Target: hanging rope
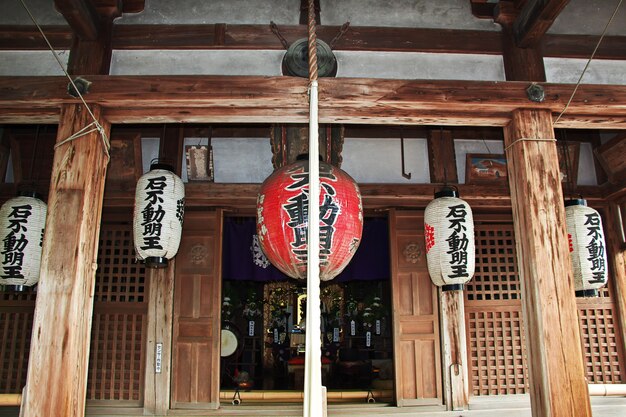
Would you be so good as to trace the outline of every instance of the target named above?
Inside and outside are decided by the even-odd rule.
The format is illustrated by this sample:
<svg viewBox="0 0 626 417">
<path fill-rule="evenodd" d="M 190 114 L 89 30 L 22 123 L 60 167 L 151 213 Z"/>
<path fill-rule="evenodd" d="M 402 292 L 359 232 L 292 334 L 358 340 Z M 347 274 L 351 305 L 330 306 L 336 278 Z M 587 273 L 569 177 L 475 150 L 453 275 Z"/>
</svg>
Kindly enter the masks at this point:
<svg viewBox="0 0 626 417">
<path fill-rule="evenodd" d="M 569 99 L 565 107 L 558 116 L 552 124 L 556 124 L 560 119 L 566 111 L 571 103 L 580 85 L 585 74 L 597 51 L 606 33 L 608 28 L 613 20 L 619 9 L 623 1 L 624 0 L 620 0 L 604 29 L 593 51 L 584 68 Z"/>
<path fill-rule="evenodd" d="M 317 60 L 316 35 L 315 28 L 316 24 L 315 17 L 314 2 L 313 0 L 309 0 L 308 25 L 308 47 L 309 69 L 309 82 L 318 80 L 318 65 Z"/>
<path fill-rule="evenodd" d="M 53 55 L 59 66 L 70 82 L 93 121 L 92 123 L 64 140 L 55 145 L 55 149 L 61 145 L 93 132 L 96 131 L 99 133 L 103 143 L 105 155 L 107 156 L 107 160 L 110 160 L 110 153 L 109 155 L 110 143 L 108 137 L 104 129 L 100 124 L 87 104 L 71 76 L 70 76 L 50 42 L 28 7 L 24 0 L 20 0 L 20 1 L 31 20 L 37 28 Z M 87 128 L 94 126 L 94 129 L 84 132 Z"/>
</svg>

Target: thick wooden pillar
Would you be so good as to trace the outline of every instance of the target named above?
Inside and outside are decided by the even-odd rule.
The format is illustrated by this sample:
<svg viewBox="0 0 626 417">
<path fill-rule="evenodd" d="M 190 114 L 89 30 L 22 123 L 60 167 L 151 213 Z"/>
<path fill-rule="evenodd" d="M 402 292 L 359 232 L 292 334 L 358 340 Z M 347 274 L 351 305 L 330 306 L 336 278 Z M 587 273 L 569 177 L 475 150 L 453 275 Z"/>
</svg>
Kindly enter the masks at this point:
<svg viewBox="0 0 626 417">
<path fill-rule="evenodd" d="M 144 415 L 166 415 L 170 407 L 171 379 L 172 339 L 175 259 L 170 261 L 168 267 L 164 269 L 150 269 L 148 279 L 150 278 L 147 332 L 145 377 Z"/>
<path fill-rule="evenodd" d="M 522 285 L 522 301 L 527 346 L 532 414 L 536 417 L 580 417 L 591 416 L 590 402 L 585 378 L 572 276 L 565 225 L 565 213 L 551 113 L 546 110 L 516 110 L 509 125 L 504 130 L 506 152 L 517 246 L 517 253 Z"/>
<path fill-rule="evenodd" d="M 604 229 L 607 242 L 608 250 L 607 254 L 611 272 L 610 277 L 612 282 L 608 285 L 613 285 L 618 321 L 618 325 L 622 335 L 626 335 L 626 251 L 622 242 L 619 217 L 619 205 L 612 201 L 609 205 L 607 215 L 605 219 Z M 622 337 L 622 346 L 619 347 L 626 355 L 626 337 Z M 626 222 L 626 217 L 621 220 Z"/>
<path fill-rule="evenodd" d="M 103 148 L 103 143 L 98 133 L 93 132 L 63 145 L 55 150 L 48 202 L 48 211 L 42 252 L 41 271 L 32 334 L 25 400 L 23 404 L 23 415 L 28 417 L 57 416 L 75 417 L 84 415 L 95 274 L 105 175 L 108 161 Z M 62 106 L 57 143 L 93 122 L 83 105 L 73 104 Z M 110 126 L 100 117 L 100 108 L 94 105 L 91 110 L 109 135 Z"/>
</svg>

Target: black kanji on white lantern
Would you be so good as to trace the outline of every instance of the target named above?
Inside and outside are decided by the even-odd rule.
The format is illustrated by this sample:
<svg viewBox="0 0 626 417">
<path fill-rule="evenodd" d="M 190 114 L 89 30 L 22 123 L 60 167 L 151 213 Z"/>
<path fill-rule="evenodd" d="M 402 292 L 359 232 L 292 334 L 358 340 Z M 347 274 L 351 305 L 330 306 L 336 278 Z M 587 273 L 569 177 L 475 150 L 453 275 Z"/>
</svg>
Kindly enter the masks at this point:
<svg viewBox="0 0 626 417">
<path fill-rule="evenodd" d="M 145 261 L 147 267 L 158 268 L 166 267 L 168 259 L 172 259 L 176 255 L 180 243 L 184 213 L 185 193 L 183 181 L 171 171 L 173 171 L 169 164 L 151 164 L 151 170 L 142 176 L 137 183 L 134 212 L 134 243 L 137 257 Z"/>
<path fill-rule="evenodd" d="M 10 199 L 0 207 L 0 237 L 2 241 L 2 250 L 0 254 L 1 267 L 0 274 L 0 283 L 18 291 L 34 285 L 39 281 L 43 235 L 45 227 L 47 205 L 38 198 L 31 196 L 21 196 Z"/>
<path fill-rule="evenodd" d="M 473 277 L 475 266 L 475 250 L 473 216 L 470 206 L 464 201 L 458 198 L 458 194 L 455 190 L 447 188 L 435 194 L 435 199 L 429 203 L 425 210 L 424 218 L 426 255 L 428 268 L 432 282 L 444 290 L 462 290 L 464 284 Z"/>
<path fill-rule="evenodd" d="M 568 236 L 570 256 L 573 272 L 576 297 L 598 296 L 598 289 L 606 285 L 607 281 L 607 259 L 605 241 L 600 214 L 596 210 L 586 205 L 586 201 L 582 199 L 576 199 L 565 202 L 566 222 Z"/>
</svg>

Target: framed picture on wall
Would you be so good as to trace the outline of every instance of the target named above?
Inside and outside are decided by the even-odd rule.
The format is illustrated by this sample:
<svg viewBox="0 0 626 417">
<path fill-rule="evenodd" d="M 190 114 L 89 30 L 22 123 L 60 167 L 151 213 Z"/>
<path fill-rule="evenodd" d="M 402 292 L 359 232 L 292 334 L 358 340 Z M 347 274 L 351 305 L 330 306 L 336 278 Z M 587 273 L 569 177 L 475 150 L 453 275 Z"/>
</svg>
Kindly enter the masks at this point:
<svg viewBox="0 0 626 417">
<path fill-rule="evenodd" d="M 577 185 L 577 178 L 580 149 L 580 142 L 565 141 L 567 142 L 557 141 L 557 148 L 560 174 L 562 182 L 569 182 L 573 185 Z"/>
<path fill-rule="evenodd" d="M 502 154 L 466 154 L 466 173 L 465 182 L 468 184 L 473 184 L 498 183 L 505 184 L 507 181 L 507 174 L 506 157 Z"/>
</svg>

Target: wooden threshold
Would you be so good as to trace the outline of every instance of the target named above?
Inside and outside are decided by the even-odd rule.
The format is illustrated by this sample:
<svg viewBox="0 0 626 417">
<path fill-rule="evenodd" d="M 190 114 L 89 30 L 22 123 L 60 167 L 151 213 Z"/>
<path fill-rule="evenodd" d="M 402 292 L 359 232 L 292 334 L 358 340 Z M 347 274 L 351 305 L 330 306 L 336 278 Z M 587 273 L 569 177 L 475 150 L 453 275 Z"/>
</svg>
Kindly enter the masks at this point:
<svg viewBox="0 0 626 417">
<path fill-rule="evenodd" d="M 303 391 L 271 390 L 253 390 L 251 391 L 240 391 L 242 403 L 249 402 L 257 402 L 302 403 L 304 396 Z M 329 402 L 347 402 L 356 403 L 360 402 L 365 403 L 368 397 L 368 391 L 364 390 L 331 390 L 327 392 L 327 398 Z M 390 402 L 393 397 L 393 390 L 385 389 L 374 389 L 371 391 L 374 398 L 377 402 Z M 235 394 L 235 390 L 224 390 L 220 392 L 220 401 L 222 405 L 230 404 Z"/>
</svg>

